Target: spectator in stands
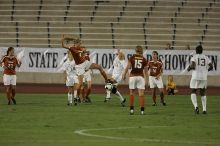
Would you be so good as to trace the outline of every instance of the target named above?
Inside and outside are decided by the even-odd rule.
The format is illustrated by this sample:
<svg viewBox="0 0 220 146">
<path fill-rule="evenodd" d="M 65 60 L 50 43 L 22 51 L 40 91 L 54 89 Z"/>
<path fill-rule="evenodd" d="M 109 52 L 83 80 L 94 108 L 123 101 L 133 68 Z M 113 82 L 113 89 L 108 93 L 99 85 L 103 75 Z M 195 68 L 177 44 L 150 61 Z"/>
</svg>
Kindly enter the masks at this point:
<svg viewBox="0 0 220 146">
<path fill-rule="evenodd" d="M 8 105 L 10 105 L 12 101 L 14 105 L 15 104 L 16 104 L 15 96 L 16 92 L 15 93 L 16 83 L 16 67 L 20 67 L 21 65 L 21 61 L 19 61 L 16 57 L 14 53 L 14 49 L 13 47 L 9 47 L 7 51 L 7 54 L 4 56 L 3 57 L 0 62 L 4 70 L 3 74 L 3 80 L 6 91 L 6 95 L 8 100 Z"/>
<path fill-rule="evenodd" d="M 174 49 L 169 42 L 168 44 L 167 42 L 165 50 L 173 50 Z"/>
<path fill-rule="evenodd" d="M 175 95 L 176 91 L 177 92 L 176 88 L 176 84 L 173 79 L 173 76 L 172 75 L 168 75 L 167 83 L 166 88 L 167 94 L 170 95 Z"/>
<path fill-rule="evenodd" d="M 186 50 L 190 50 L 190 45 L 188 43 L 186 46 Z"/>
</svg>

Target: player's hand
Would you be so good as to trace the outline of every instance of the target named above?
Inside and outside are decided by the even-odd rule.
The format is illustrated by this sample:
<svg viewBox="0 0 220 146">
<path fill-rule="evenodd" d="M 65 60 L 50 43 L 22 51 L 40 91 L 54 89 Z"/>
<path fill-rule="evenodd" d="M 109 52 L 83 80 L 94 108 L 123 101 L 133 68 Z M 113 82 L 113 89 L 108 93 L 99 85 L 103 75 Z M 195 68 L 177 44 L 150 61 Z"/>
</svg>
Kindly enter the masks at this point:
<svg viewBox="0 0 220 146">
<path fill-rule="evenodd" d="M 126 79 L 126 75 L 123 74 L 122 77 L 123 81 L 124 80 Z"/>
<path fill-rule="evenodd" d="M 156 80 L 159 80 L 160 76 L 156 76 Z"/>
</svg>

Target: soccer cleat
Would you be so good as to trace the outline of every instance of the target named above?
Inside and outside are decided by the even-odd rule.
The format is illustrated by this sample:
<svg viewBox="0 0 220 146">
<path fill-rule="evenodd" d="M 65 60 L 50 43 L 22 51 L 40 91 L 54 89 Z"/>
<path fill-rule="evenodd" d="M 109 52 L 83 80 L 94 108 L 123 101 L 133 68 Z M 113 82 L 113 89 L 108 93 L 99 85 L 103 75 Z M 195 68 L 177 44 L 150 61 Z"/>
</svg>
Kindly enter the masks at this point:
<svg viewBox="0 0 220 146">
<path fill-rule="evenodd" d="M 163 104 L 161 105 L 166 106 L 166 103 L 164 102 L 161 103 Z"/>
<path fill-rule="evenodd" d="M 9 99 L 8 104 L 9 105 L 11 105 L 11 101 Z"/>
<path fill-rule="evenodd" d="M 155 103 L 153 103 L 152 106 L 157 106 L 157 104 Z"/>
<path fill-rule="evenodd" d="M 134 115 L 134 110 L 130 110 L 130 115 Z"/>
<path fill-rule="evenodd" d="M 15 104 L 16 106 L 16 101 L 13 97 L 12 100 L 13 104 Z"/>
<path fill-rule="evenodd" d="M 104 101 L 105 102 L 109 101 L 111 98 L 112 97 L 107 97 L 107 95 Z"/>
<path fill-rule="evenodd" d="M 126 106 L 125 105 L 126 99 L 125 97 L 121 103 L 122 107 Z"/>
<path fill-rule="evenodd" d="M 77 104 L 77 98 L 73 98 L 75 99 L 73 100 L 75 107 Z"/>
<path fill-rule="evenodd" d="M 78 103 L 81 103 L 81 101 L 79 97 L 76 98 Z"/>
<path fill-rule="evenodd" d="M 195 114 L 199 114 L 199 108 L 197 106 L 195 109 Z"/>
<path fill-rule="evenodd" d="M 86 103 L 91 103 L 91 99 L 88 97 L 86 97 L 85 100 Z"/>
<path fill-rule="evenodd" d="M 203 111 L 203 114 L 207 114 L 207 111 Z"/>
</svg>

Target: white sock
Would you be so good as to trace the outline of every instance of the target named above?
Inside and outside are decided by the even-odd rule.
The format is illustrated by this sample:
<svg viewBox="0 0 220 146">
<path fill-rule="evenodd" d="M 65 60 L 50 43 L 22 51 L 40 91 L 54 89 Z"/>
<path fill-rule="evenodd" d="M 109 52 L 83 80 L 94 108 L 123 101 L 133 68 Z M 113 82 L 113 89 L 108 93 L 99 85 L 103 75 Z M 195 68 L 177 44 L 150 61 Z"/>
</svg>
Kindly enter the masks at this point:
<svg viewBox="0 0 220 146">
<path fill-rule="evenodd" d="M 194 106 L 194 108 L 198 107 L 196 94 L 192 93 L 194 94 L 191 94 L 191 100 Z"/>
<path fill-rule="evenodd" d="M 120 93 L 121 92 L 117 91 L 116 94 L 118 98 L 122 101 L 124 100 L 124 99 Z"/>
<path fill-rule="evenodd" d="M 207 100 L 206 96 L 202 96 L 201 98 L 203 109 L 203 111 L 206 111 L 206 106 Z"/>
<path fill-rule="evenodd" d="M 106 98 L 107 99 L 111 98 L 111 91 L 110 90 L 106 90 L 107 93 Z"/>
<path fill-rule="evenodd" d="M 74 90 L 74 98 L 77 98 L 77 90 Z"/>
<path fill-rule="evenodd" d="M 72 103 L 72 94 L 68 93 L 68 102 L 71 103 Z"/>
</svg>

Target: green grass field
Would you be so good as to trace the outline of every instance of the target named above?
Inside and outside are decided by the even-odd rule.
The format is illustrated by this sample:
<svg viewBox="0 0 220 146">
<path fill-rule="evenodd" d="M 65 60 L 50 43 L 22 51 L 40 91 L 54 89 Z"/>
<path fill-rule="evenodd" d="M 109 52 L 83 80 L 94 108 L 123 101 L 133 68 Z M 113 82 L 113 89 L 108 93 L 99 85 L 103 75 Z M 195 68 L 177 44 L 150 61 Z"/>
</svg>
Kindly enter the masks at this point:
<svg viewBox="0 0 220 146">
<path fill-rule="evenodd" d="M 6 99 L 1 93 L 0 104 L 0 146 L 80 146 L 147 146 L 154 146 L 158 145 L 165 146 L 170 146 L 179 145 L 183 146 L 190 145 L 194 146 L 213 145 L 220 145 L 220 97 L 214 96 L 208 96 L 208 115 L 201 114 L 197 115 L 194 114 L 189 94 L 185 96 L 167 96 L 167 102 L 168 106 L 164 107 L 160 104 L 156 107 L 151 107 L 152 101 L 149 96 L 145 99 L 146 105 L 145 115 L 140 115 L 138 100 L 136 102 L 135 115 L 129 115 L 129 106 L 121 107 L 117 98 L 115 97 L 108 103 L 103 102 L 105 95 L 92 95 L 92 104 L 82 104 L 70 107 L 66 106 L 66 95 L 62 94 L 16 94 L 17 105 L 6 105 Z M 199 103 L 201 111 L 201 102 L 199 97 Z"/>
</svg>

